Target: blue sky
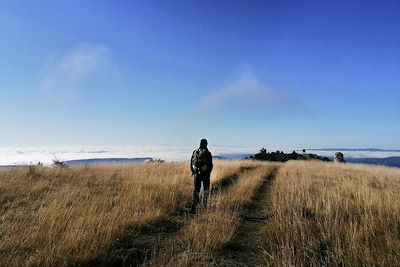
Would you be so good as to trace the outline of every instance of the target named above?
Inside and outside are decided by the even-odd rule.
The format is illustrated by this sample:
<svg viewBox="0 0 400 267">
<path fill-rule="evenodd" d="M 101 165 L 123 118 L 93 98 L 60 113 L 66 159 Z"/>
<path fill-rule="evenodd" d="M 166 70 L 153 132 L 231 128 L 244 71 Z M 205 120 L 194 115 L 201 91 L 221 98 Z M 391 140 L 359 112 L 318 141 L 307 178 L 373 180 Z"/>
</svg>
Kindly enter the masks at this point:
<svg viewBox="0 0 400 267">
<path fill-rule="evenodd" d="M 214 145 L 264 146 L 273 148 L 352 147 L 400 148 L 400 1 L 72 1 L 14 1 L 0 0 L 0 113 L 1 121 L 0 146 L 82 145 L 197 145 L 199 139 L 205 137 Z"/>
</svg>

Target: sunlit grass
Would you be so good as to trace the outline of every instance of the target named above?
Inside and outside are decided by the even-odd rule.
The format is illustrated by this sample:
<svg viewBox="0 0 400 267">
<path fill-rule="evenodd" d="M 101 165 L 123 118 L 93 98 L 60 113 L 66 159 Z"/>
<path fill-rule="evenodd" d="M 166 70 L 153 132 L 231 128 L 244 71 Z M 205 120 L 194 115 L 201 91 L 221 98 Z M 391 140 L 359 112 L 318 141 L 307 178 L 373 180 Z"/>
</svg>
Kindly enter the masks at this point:
<svg viewBox="0 0 400 267">
<path fill-rule="evenodd" d="M 254 195 L 257 190 L 265 180 L 266 176 L 274 169 L 275 165 L 267 163 L 254 162 L 249 164 L 255 168 L 244 172 L 239 176 L 238 180 L 233 186 L 222 192 L 215 198 L 213 199 L 209 208 L 200 212 L 200 214 L 188 222 L 185 226 L 166 247 L 167 248 L 156 253 L 152 260 L 152 266 L 207 266 L 211 265 L 213 253 L 231 240 L 241 220 L 240 215 L 245 205 L 250 203 Z"/>
<path fill-rule="evenodd" d="M 132 231 L 169 217 L 176 211 L 183 210 L 191 198 L 193 180 L 187 163 L 152 163 L 136 165 L 116 165 L 69 168 L 55 168 L 37 167 L 0 170 L 0 265 L 62 266 L 84 263 L 103 256 L 119 238 L 123 238 L 127 230 Z M 326 265 L 391 265 L 400 261 L 400 170 L 387 168 L 359 165 L 312 162 L 288 162 L 280 166 L 276 179 L 271 188 L 265 208 L 266 221 L 258 224 L 263 242 L 262 247 L 263 265 L 287 266 Z M 217 162 L 212 175 L 212 186 L 217 186 L 235 177 L 236 181 L 223 190 L 214 192 L 209 209 L 201 211 L 195 218 L 182 217 L 183 227 L 167 241 L 169 249 L 156 252 L 151 259 L 153 265 L 183 266 L 204 264 L 210 266 L 213 255 L 232 239 L 239 224 L 241 213 L 275 164 L 246 161 Z"/>
<path fill-rule="evenodd" d="M 270 212 L 271 218 L 263 229 L 264 241 L 265 265 L 288 266 L 319 266 L 323 264 L 330 266 L 368 266 L 397 265 L 400 261 L 400 170 L 380 167 L 373 167 L 361 165 L 349 165 L 314 162 L 289 162 L 280 169 L 276 182 L 271 192 L 269 202 L 272 206 L 266 211 Z"/>
<path fill-rule="evenodd" d="M 176 209 L 183 209 L 186 203 L 190 200 L 192 192 L 192 180 L 188 163 L 148 163 L 150 164 L 102 166 L 69 168 L 55 168 L 35 167 L 4 170 L 0 170 L 0 265 L 65 265 L 87 261 L 105 252 L 123 232 L 128 226 L 133 229 L 167 216 Z M 241 164 L 237 162 L 216 162 L 212 180 L 217 181 L 222 179 L 238 170 Z"/>
</svg>

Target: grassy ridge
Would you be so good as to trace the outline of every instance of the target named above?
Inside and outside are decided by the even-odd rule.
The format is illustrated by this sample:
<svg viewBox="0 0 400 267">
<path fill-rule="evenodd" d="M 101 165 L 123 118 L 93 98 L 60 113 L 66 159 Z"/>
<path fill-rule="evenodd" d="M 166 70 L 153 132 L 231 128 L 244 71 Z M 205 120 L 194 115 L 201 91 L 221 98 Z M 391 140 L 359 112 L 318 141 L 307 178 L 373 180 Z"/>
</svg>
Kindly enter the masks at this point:
<svg viewBox="0 0 400 267">
<path fill-rule="evenodd" d="M 184 210 L 191 198 L 193 181 L 187 163 L 150 163 L 139 165 L 123 165 L 68 168 L 51 168 L 37 167 L 0 170 L 0 265 L 63 266 L 90 262 L 94 259 L 101 259 L 119 239 L 128 236 L 126 231 L 137 231 L 171 216 L 175 211 Z M 304 265 L 391 265 L 400 261 L 400 169 L 301 161 L 281 164 L 265 205 L 265 217 L 256 224 L 263 242 L 259 252 L 262 256 L 259 265 Z M 223 190 L 216 190 L 209 209 L 192 218 L 182 217 L 182 226 L 166 240 L 169 250 L 156 250 L 148 263 L 155 265 L 185 266 L 198 264 L 212 265 L 217 251 L 231 240 L 241 221 L 241 212 L 252 200 L 254 193 L 274 166 L 267 163 L 247 161 L 216 162 L 212 177 L 212 187 L 217 188 L 224 183 L 228 186 Z M 235 183 L 227 183 L 234 178 Z"/>
<path fill-rule="evenodd" d="M 289 266 L 352 265 L 397 265 L 400 261 L 400 169 L 394 169 L 356 165 L 342 165 L 314 162 L 289 162 L 281 168 L 271 192 L 270 201 L 272 207 L 268 208 L 271 218 L 266 224 L 263 231 L 264 237 L 264 246 L 265 264 L 278 266 L 285 265 Z"/>
</svg>

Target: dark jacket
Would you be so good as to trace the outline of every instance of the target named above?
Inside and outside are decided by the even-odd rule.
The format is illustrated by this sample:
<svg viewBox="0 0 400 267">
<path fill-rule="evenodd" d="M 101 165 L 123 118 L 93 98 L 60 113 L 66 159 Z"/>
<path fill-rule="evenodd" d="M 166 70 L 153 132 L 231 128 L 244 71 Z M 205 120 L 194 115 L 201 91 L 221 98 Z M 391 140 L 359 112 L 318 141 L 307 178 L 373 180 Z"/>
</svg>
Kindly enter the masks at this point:
<svg viewBox="0 0 400 267">
<path fill-rule="evenodd" d="M 210 174 L 213 168 L 212 155 L 208 149 L 206 148 L 208 147 L 199 147 L 199 148 L 193 151 L 191 159 L 190 166 L 192 174 L 195 174 L 196 172 L 193 165 L 194 165 L 194 161 L 195 155 L 198 149 L 206 149 L 206 160 L 205 160 L 207 165 L 207 169 L 205 173 L 206 174 Z"/>
</svg>

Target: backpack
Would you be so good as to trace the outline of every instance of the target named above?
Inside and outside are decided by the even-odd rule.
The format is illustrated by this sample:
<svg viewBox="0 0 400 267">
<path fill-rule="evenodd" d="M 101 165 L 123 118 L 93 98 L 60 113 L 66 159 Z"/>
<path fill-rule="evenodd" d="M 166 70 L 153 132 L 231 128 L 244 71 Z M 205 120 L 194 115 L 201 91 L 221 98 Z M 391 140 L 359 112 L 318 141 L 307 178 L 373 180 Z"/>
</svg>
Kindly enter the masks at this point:
<svg viewBox="0 0 400 267">
<path fill-rule="evenodd" d="M 200 148 L 196 150 L 195 149 L 192 163 L 193 167 L 196 171 L 201 173 L 207 171 L 208 167 L 209 169 L 208 163 L 209 159 L 208 158 L 208 150 L 203 148 Z"/>
</svg>

